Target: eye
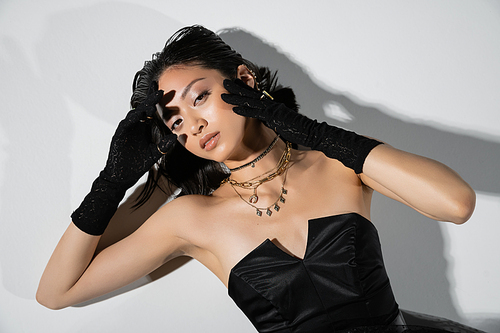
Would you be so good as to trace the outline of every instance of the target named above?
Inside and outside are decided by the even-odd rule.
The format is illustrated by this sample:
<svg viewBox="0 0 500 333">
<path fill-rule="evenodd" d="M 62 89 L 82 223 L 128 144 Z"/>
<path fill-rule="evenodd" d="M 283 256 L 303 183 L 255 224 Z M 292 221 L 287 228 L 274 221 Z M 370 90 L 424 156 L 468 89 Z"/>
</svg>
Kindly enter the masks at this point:
<svg viewBox="0 0 500 333">
<path fill-rule="evenodd" d="M 198 95 L 194 101 L 194 105 L 196 106 L 197 105 L 201 102 L 208 96 L 210 95 L 210 93 L 207 89 L 200 94 Z"/>
<path fill-rule="evenodd" d="M 170 128 L 173 132 L 182 122 L 182 119 L 180 118 L 179 118 L 175 120 L 170 127 Z"/>
</svg>

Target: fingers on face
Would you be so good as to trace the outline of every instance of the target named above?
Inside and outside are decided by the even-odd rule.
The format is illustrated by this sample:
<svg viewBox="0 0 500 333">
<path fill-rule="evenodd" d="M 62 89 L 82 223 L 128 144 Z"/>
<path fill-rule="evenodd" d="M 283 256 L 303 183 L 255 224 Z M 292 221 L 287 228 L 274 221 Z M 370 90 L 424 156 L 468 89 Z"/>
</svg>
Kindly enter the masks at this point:
<svg viewBox="0 0 500 333">
<path fill-rule="evenodd" d="M 249 97 L 255 97 L 256 93 L 258 94 L 258 91 L 257 91 L 239 79 L 231 80 L 226 79 L 223 83 L 226 90 L 232 94 Z"/>
<path fill-rule="evenodd" d="M 229 104 L 236 105 L 238 105 L 237 96 L 229 94 L 221 94 L 221 97 L 223 101 Z"/>
</svg>

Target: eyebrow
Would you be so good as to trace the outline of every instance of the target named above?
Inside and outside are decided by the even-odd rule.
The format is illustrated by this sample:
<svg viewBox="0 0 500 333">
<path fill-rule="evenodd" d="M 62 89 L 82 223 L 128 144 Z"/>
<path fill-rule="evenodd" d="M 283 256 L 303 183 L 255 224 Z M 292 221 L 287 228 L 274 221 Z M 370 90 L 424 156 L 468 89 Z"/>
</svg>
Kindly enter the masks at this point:
<svg viewBox="0 0 500 333">
<path fill-rule="evenodd" d="M 203 80 L 206 78 L 197 78 L 190 82 L 184 89 L 181 96 L 182 99 L 185 99 L 186 96 L 189 92 L 193 85 L 197 82 L 201 80 Z"/>
</svg>

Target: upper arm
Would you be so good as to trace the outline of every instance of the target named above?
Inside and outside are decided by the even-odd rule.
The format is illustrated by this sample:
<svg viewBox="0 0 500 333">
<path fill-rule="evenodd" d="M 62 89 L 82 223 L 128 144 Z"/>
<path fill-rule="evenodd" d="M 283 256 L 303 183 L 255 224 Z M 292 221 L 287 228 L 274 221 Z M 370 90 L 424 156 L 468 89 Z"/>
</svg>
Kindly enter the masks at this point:
<svg viewBox="0 0 500 333">
<path fill-rule="evenodd" d="M 367 157 L 363 169 L 363 173 L 359 175 L 362 182 L 373 189 L 385 195 L 409 206 L 426 216 L 437 220 L 448 221 L 456 223 L 463 223 L 471 216 L 475 203 L 475 194 L 471 187 L 454 171 L 440 162 L 396 149 L 388 145 L 381 145 L 374 148 Z"/>
<path fill-rule="evenodd" d="M 74 304 L 100 296 L 124 286 L 146 275 L 167 261 L 183 254 L 188 243 L 178 236 L 172 219 L 166 219 L 167 210 L 161 209 L 150 217 L 140 228 L 127 237 L 101 251 L 92 261 L 80 278 L 66 293 L 63 307 Z"/>
<path fill-rule="evenodd" d="M 381 194 L 392 199 L 404 204 L 412 208 L 422 214 L 430 218 L 434 219 L 438 219 L 438 218 L 427 213 L 414 206 L 410 203 L 397 194 L 364 174 L 360 174 L 359 177 L 364 185 Z"/>
</svg>

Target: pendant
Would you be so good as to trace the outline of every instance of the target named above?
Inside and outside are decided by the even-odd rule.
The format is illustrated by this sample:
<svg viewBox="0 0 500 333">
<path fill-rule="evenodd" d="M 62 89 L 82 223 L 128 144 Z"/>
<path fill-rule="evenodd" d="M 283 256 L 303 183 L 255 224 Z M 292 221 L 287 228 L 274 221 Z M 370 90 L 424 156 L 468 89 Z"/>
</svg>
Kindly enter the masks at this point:
<svg viewBox="0 0 500 333">
<path fill-rule="evenodd" d="M 267 208 L 266 213 L 269 217 L 270 216 L 272 215 L 272 210 L 271 212 L 270 208 Z"/>
<path fill-rule="evenodd" d="M 280 196 L 279 200 L 281 203 L 285 203 L 285 198 L 282 196 Z"/>
<path fill-rule="evenodd" d="M 262 216 L 262 213 L 257 207 L 256 211 L 256 215 L 260 217 Z"/>
<path fill-rule="evenodd" d="M 251 197 L 250 195 L 249 202 L 253 204 L 254 204 L 258 202 L 258 196 L 254 193 Z"/>
<path fill-rule="evenodd" d="M 275 211 L 279 212 L 280 208 L 276 203 L 273 208 L 274 208 Z"/>
</svg>

